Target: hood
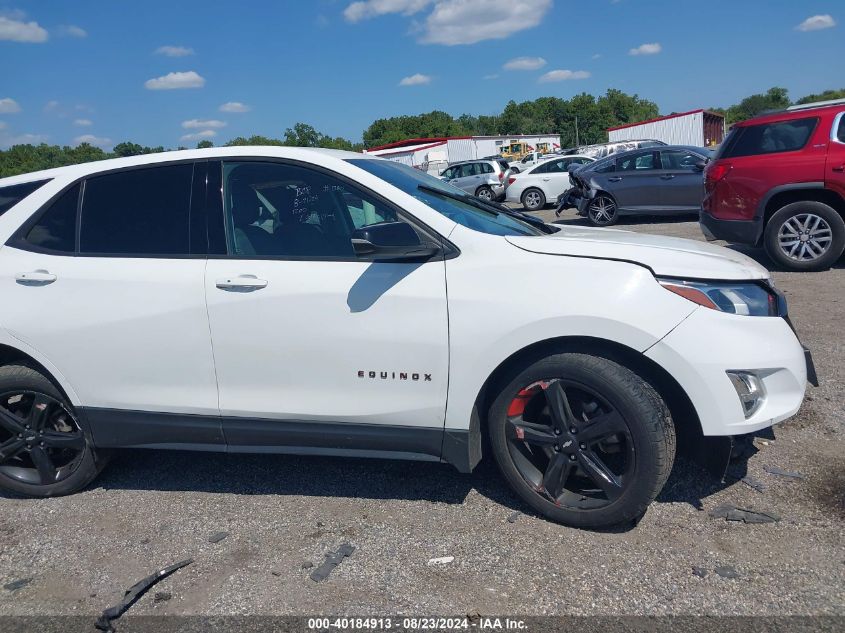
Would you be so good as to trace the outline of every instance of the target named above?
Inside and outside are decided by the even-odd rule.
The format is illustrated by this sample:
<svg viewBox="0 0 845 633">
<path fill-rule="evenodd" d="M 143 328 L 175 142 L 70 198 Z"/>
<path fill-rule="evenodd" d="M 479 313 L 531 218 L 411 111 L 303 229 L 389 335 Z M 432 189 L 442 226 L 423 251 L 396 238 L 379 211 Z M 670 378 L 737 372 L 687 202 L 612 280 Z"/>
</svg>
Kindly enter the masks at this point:
<svg viewBox="0 0 845 633">
<path fill-rule="evenodd" d="M 523 237 L 506 237 L 507 241 L 517 247 L 530 252 L 553 255 L 575 256 L 628 261 L 646 266 L 658 275 L 695 279 L 732 280 L 753 280 L 770 278 L 768 270 L 749 257 L 729 249 L 704 242 L 606 228 L 562 227 L 559 232 L 545 236 Z"/>
</svg>

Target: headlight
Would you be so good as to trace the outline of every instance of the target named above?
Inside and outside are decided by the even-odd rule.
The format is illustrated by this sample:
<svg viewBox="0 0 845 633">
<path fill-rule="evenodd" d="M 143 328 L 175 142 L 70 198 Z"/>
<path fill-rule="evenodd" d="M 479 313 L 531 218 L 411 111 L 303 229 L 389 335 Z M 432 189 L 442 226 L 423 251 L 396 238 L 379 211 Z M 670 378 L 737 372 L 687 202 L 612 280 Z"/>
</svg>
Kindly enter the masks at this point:
<svg viewBox="0 0 845 633">
<path fill-rule="evenodd" d="M 786 316 L 785 299 L 769 284 L 762 282 L 716 282 L 688 281 L 672 279 L 658 279 L 659 283 L 668 290 L 704 307 L 733 314 L 749 316 Z"/>
</svg>

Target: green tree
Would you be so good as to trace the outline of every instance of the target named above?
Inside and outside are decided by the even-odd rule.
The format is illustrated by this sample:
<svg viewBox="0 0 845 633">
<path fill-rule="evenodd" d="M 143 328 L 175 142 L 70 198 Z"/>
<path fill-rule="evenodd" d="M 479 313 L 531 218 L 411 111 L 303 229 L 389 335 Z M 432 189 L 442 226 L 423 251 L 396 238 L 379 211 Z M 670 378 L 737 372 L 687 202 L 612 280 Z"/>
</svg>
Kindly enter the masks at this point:
<svg viewBox="0 0 845 633">
<path fill-rule="evenodd" d="M 214 147 L 214 146 L 213 142 L 207 139 L 206 139 L 199 141 L 197 144 L 197 149 L 203 149 L 210 148 Z"/>
<path fill-rule="evenodd" d="M 827 90 L 821 93 L 808 95 L 797 100 L 794 104 L 802 104 L 841 99 L 845 99 L 845 88 L 837 90 Z"/>
<path fill-rule="evenodd" d="M 726 111 L 726 120 L 729 125 L 744 120 L 748 119 L 770 110 L 779 110 L 787 108 L 790 104 L 787 88 L 774 87 L 762 94 L 755 94 L 745 98 L 738 104 L 729 107 Z"/>
</svg>

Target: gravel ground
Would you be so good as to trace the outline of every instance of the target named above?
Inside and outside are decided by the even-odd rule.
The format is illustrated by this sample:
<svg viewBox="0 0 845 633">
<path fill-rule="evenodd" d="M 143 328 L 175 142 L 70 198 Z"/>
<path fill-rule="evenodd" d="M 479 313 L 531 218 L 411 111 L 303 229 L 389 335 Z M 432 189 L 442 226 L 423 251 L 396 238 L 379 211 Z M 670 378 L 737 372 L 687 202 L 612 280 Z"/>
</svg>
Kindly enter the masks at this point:
<svg viewBox="0 0 845 633">
<path fill-rule="evenodd" d="M 842 329 L 845 318 L 845 261 L 821 274 L 774 273 L 777 284 L 789 297 L 791 314 L 804 341 L 813 349 L 822 387 L 811 390 L 798 416 L 754 440 L 750 456 L 732 465 L 729 483 L 718 484 L 686 460 L 679 460 L 667 486 L 637 527 L 621 531 L 593 532 L 566 528 L 540 519 L 512 495 L 488 462 L 471 475 L 461 475 L 447 465 L 366 460 L 139 451 L 120 453 L 90 489 L 74 496 L 44 500 L 0 498 L 0 614 L 96 614 L 119 600 L 127 587 L 159 568 L 192 556 L 196 562 L 161 582 L 132 608 L 131 614 L 412 614 L 619 615 L 626 614 L 845 615 L 845 465 L 843 439 L 845 378 Z M 725 502 L 781 515 L 779 523 L 752 526 L 708 517 L 708 511 Z M 687 218 L 675 221 L 637 219 L 621 228 L 702 240 L 696 223 Z M 309 580 L 310 567 L 346 541 L 357 548 L 323 583 Z M 767 486 L 762 494 L 735 480 L 746 471 Z M 765 465 L 802 473 L 800 481 L 771 475 Z M 726 578 L 713 571 L 724 565 L 736 569 L 737 578 Z M 452 563 L 433 566 L 428 559 L 453 555 Z M 230 534 L 216 544 L 208 537 L 222 530 Z M 154 592 L 168 592 L 172 599 L 155 601 Z M 582 224 L 568 212 L 560 223 Z M 7 583 L 32 579 L 17 590 Z M 554 221 L 551 210 L 539 215 Z"/>
</svg>

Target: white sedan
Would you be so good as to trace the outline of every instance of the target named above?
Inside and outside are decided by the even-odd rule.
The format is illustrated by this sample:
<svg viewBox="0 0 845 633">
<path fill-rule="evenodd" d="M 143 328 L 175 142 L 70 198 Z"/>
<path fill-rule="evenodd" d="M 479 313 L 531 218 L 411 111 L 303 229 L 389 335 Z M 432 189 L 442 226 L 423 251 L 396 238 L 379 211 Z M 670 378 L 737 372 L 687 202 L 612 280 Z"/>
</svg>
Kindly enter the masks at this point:
<svg viewBox="0 0 845 633">
<path fill-rule="evenodd" d="M 570 188 L 569 173 L 570 167 L 574 165 L 581 166 L 595 161 L 592 157 L 576 155 L 563 156 L 556 160 L 546 160 L 522 173 L 510 176 L 508 180 L 508 188 L 506 192 L 506 201 L 511 202 L 520 202 L 527 211 L 536 211 L 543 208 L 550 201 L 555 201 L 559 195 Z"/>
</svg>

